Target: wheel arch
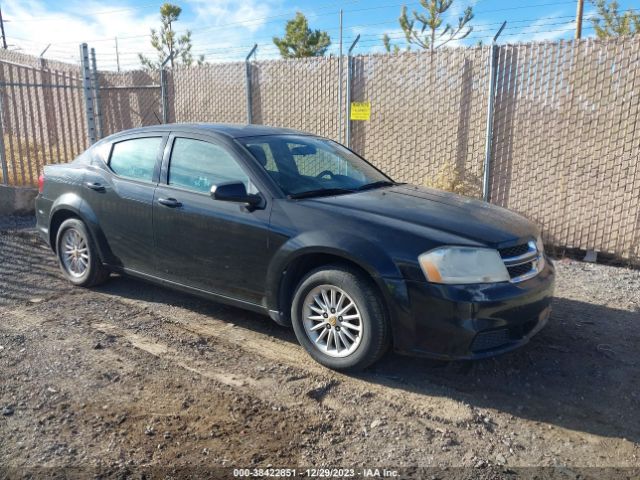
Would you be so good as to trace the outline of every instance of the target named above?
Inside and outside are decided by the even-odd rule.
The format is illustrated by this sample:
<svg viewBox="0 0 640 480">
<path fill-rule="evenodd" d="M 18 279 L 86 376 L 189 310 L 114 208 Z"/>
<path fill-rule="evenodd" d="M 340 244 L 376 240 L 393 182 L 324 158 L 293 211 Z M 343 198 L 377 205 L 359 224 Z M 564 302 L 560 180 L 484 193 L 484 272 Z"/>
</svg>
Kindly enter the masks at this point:
<svg viewBox="0 0 640 480">
<path fill-rule="evenodd" d="M 317 245 L 291 249 L 282 248 L 275 258 L 268 275 L 267 304 L 272 318 L 277 322 L 283 325 L 291 325 L 290 305 L 297 286 L 305 275 L 311 271 L 322 266 L 334 264 L 344 265 L 360 272 L 368 279 L 380 294 L 381 301 L 389 319 L 393 324 L 393 308 L 389 305 L 391 300 L 386 283 L 383 276 L 390 276 L 397 279 L 401 276 L 399 270 L 385 252 L 379 249 L 367 241 L 363 242 L 352 237 L 349 248 L 344 248 L 344 244 L 340 246 L 332 245 Z M 358 252 L 358 257 L 350 252 Z"/>
<path fill-rule="evenodd" d="M 49 228 L 49 237 L 51 248 L 55 253 L 57 248 L 56 241 L 59 229 L 63 222 L 71 218 L 76 218 L 84 223 L 87 227 L 97 249 L 100 260 L 104 263 L 108 257 L 110 250 L 103 234 L 98 224 L 96 215 L 78 195 L 72 194 L 65 194 L 58 198 L 52 207 L 50 215 Z"/>
</svg>

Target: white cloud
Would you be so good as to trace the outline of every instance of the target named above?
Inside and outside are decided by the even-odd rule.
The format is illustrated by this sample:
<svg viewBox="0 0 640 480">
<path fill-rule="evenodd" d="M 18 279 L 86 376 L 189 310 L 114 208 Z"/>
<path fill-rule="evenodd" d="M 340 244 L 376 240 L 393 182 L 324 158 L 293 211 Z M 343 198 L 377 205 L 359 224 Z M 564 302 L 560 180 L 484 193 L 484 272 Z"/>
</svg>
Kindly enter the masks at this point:
<svg viewBox="0 0 640 480">
<path fill-rule="evenodd" d="M 244 0 L 240 2 L 227 0 L 186 0 L 196 18 L 186 28 L 192 29 L 193 51 L 195 55 L 204 54 L 207 62 L 232 61 L 243 60 L 251 49 L 254 43 L 270 44 L 268 48 L 261 46 L 256 54 L 262 59 L 275 57 L 277 52 L 271 42 L 271 33 L 274 24 L 285 20 L 285 15 L 273 11 L 282 5 L 283 0 Z"/>
<path fill-rule="evenodd" d="M 85 42 L 96 49 L 99 69 L 116 69 L 115 40 L 117 36 L 121 66 L 126 69 L 139 67 L 137 54 L 141 53 L 155 57 L 156 53 L 150 45 L 149 30 L 159 26 L 159 15 L 157 7 L 136 7 L 135 3 L 112 3 L 107 6 L 98 0 L 73 0 L 66 3 L 64 7 L 53 8 L 42 0 L 4 0 L 3 5 L 3 15 L 8 20 L 6 25 L 7 37 L 12 47 L 29 54 L 38 55 L 51 43 L 45 58 L 77 63 L 79 44 Z M 196 54 L 204 53 L 208 61 L 244 57 L 249 50 L 244 45 L 250 45 L 268 20 L 274 6 L 280 4 L 281 0 L 232 2 L 228 0 L 187 0 L 183 5 L 183 18 L 175 24 L 176 31 L 192 30 L 193 50 Z M 94 12 L 87 15 L 81 12 Z"/>
<path fill-rule="evenodd" d="M 509 43 L 549 41 L 557 40 L 566 36 L 568 32 L 573 32 L 575 29 L 575 24 L 573 21 L 569 22 L 559 22 L 558 17 L 562 18 L 563 12 L 556 12 L 556 13 L 542 17 L 538 19 L 520 31 L 517 35 L 513 35 L 509 37 Z"/>
<path fill-rule="evenodd" d="M 454 2 L 446 13 L 445 16 L 447 22 L 451 24 L 457 24 L 458 17 L 462 16 L 467 7 L 475 7 L 479 0 L 469 0 L 465 2 Z"/>
<path fill-rule="evenodd" d="M 262 2 L 254 0 L 246 0 L 239 5 L 237 1 L 227 0 L 189 0 L 188 2 L 192 7 L 199 18 L 199 22 L 213 26 L 225 25 L 237 23 L 238 28 L 244 29 L 254 32 L 260 29 L 265 23 L 272 9 L 270 2 Z"/>
<path fill-rule="evenodd" d="M 65 10 L 53 11 L 43 2 L 38 0 L 5 0 L 3 4 L 3 14 L 9 20 L 6 26 L 8 42 L 18 47 L 22 52 L 37 55 L 51 42 L 52 46 L 46 52 L 45 58 L 57 59 L 69 62 L 79 62 L 79 44 L 84 41 L 95 47 L 98 55 L 99 68 L 111 68 L 115 66 L 115 36 L 123 37 L 119 43 L 120 49 L 123 53 L 122 63 L 133 63 L 135 57 L 124 52 L 150 52 L 148 37 L 149 27 L 157 22 L 157 13 L 144 13 L 137 10 L 127 10 L 128 4 L 112 4 L 108 7 L 98 1 L 87 1 L 80 4 L 76 2 L 67 2 Z M 75 12 L 101 12 L 101 15 L 81 16 L 71 13 Z M 123 38 L 134 36 L 139 38 Z"/>
</svg>

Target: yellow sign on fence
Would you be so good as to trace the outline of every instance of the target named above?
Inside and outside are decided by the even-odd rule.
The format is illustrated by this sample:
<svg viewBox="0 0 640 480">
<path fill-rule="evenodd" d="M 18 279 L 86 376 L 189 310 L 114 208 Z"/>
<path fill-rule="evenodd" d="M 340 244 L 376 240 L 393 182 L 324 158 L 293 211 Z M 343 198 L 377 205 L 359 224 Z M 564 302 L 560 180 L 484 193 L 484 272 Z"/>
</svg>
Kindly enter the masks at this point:
<svg viewBox="0 0 640 480">
<path fill-rule="evenodd" d="M 362 120 L 366 121 L 370 120 L 371 106 L 370 102 L 352 102 L 351 107 L 350 120 Z"/>
</svg>

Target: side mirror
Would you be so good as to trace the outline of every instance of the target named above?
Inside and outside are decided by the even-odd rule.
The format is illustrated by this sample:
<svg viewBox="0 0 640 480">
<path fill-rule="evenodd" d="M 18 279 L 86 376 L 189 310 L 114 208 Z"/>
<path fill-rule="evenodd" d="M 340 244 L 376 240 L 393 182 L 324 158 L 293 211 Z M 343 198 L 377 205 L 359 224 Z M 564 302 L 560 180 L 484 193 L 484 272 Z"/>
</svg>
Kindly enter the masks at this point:
<svg viewBox="0 0 640 480">
<path fill-rule="evenodd" d="M 240 203 L 253 207 L 257 206 L 262 200 L 260 196 L 255 194 L 248 194 L 244 183 L 235 181 L 217 184 L 211 187 L 211 196 L 216 200 Z"/>
</svg>

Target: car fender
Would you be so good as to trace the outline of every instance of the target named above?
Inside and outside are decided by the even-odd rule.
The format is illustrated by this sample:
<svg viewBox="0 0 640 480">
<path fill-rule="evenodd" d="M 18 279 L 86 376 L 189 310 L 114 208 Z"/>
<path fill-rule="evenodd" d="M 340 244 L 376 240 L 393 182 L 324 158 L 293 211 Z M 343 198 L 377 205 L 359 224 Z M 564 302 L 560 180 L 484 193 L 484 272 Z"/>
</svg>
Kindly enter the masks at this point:
<svg viewBox="0 0 640 480">
<path fill-rule="evenodd" d="M 382 291 L 386 305 L 392 294 L 395 298 L 399 293 L 397 286 L 405 284 L 400 270 L 388 253 L 367 238 L 351 233 L 340 234 L 336 235 L 335 231 L 331 232 L 315 230 L 291 238 L 279 247 L 272 260 L 267 275 L 266 303 L 274 319 L 280 323 L 287 323 L 288 312 L 282 312 L 283 294 L 288 295 L 287 289 L 296 287 L 287 282 L 288 267 L 305 255 L 319 254 L 327 254 L 338 257 L 355 264 L 369 274 L 378 287 Z M 395 312 L 389 312 L 393 318 Z"/>
<path fill-rule="evenodd" d="M 96 215 L 88 204 L 76 192 L 68 192 L 58 197 L 52 205 L 50 212 L 50 217 L 49 228 L 51 244 L 54 249 L 56 240 L 51 229 L 51 224 L 57 213 L 63 211 L 70 212 L 84 222 L 90 233 L 98 251 L 98 254 L 102 262 L 109 263 L 108 259 L 112 257 L 111 252 L 105 237 L 101 229 Z"/>
</svg>

